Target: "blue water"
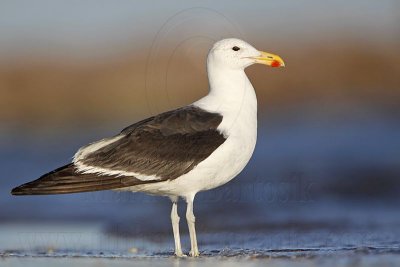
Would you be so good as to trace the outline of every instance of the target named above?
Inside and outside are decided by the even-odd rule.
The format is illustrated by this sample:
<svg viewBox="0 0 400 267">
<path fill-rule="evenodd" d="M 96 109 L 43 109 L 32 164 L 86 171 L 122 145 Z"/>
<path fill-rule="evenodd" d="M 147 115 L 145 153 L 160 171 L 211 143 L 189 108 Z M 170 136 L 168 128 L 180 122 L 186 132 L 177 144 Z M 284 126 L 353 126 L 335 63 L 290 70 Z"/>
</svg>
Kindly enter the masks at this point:
<svg viewBox="0 0 400 267">
<path fill-rule="evenodd" d="M 258 143 L 254 156 L 244 171 L 235 179 L 223 187 L 199 194 L 196 198 L 195 209 L 199 246 L 202 253 L 205 257 L 312 258 L 332 255 L 398 255 L 400 246 L 400 215 L 398 211 L 400 140 L 400 126 L 391 119 L 346 119 L 326 121 L 293 116 L 277 118 L 268 118 L 260 123 Z M 150 196 L 139 193 L 126 193 L 107 191 L 68 195 L 13 197 L 8 193 L 12 187 L 35 178 L 61 164 L 65 164 L 79 146 L 102 137 L 113 134 L 107 126 L 100 130 L 73 131 L 63 135 L 55 134 L 45 138 L 9 128 L 1 142 L 0 219 L 0 254 L 6 257 L 25 257 L 30 256 L 63 257 L 67 256 L 136 258 L 145 257 L 171 257 L 173 244 L 169 215 L 171 206 L 167 198 Z M 183 246 L 187 252 L 189 243 L 184 216 L 185 205 L 182 201 L 179 205 Z"/>
</svg>

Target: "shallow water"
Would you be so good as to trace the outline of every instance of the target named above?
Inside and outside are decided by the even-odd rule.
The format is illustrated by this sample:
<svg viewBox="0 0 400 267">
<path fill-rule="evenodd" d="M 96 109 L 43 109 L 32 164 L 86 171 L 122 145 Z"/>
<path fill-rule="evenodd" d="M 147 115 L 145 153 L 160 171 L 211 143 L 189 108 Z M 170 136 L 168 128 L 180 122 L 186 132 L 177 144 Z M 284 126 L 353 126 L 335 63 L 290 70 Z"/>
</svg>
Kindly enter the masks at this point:
<svg viewBox="0 0 400 267">
<path fill-rule="evenodd" d="M 59 266 L 75 264 L 87 264 L 95 266 L 124 266 L 129 264 L 142 265 L 150 264 L 164 266 L 175 265 L 189 266 L 224 264 L 230 266 L 244 265 L 249 266 L 263 266 L 267 263 L 271 266 L 394 266 L 400 262 L 400 216 L 396 208 L 380 207 L 345 206 L 331 203 L 329 210 L 323 211 L 329 203 L 313 203 L 306 206 L 294 213 L 290 208 L 278 210 L 267 222 L 259 219 L 257 223 L 241 222 L 242 227 L 234 227 L 232 223 L 226 222 L 226 229 L 213 227 L 199 227 L 198 236 L 201 255 L 200 259 L 176 259 L 173 255 L 173 245 L 172 232 L 169 228 L 165 233 L 162 228 L 141 231 L 125 224 L 112 223 L 111 225 L 94 221 L 74 223 L 19 223 L 0 224 L 0 253 L 3 263 L 14 266 L 23 265 L 29 262 L 29 266 Z M 185 222 L 181 220 L 182 240 L 184 251 L 188 252 L 189 239 Z M 160 222 L 170 220 L 166 217 L 156 219 Z"/>
<path fill-rule="evenodd" d="M 177 267 L 182 266 L 227 266 L 231 267 L 242 266 L 258 266 L 285 267 L 289 266 L 294 267 L 303 267 L 317 266 L 326 267 L 330 266 L 341 267 L 350 266 L 352 267 L 363 266 L 367 267 L 372 266 L 380 267 L 393 266 L 398 266 L 399 256 L 387 254 L 371 255 L 356 255 L 343 254 L 334 256 L 319 256 L 307 258 L 302 257 L 284 258 L 266 258 L 262 259 L 249 257 L 237 258 L 223 258 L 177 259 L 172 257 L 164 258 L 108 258 L 78 257 L 79 258 L 60 257 L 56 258 L 52 257 L 28 258 L 6 258 L 0 261 L 3 266 L 30 266 L 34 267 L 39 266 L 128 266 L 173 266 Z"/>
<path fill-rule="evenodd" d="M 398 212 L 400 185 L 398 178 L 399 137 L 400 129 L 393 121 L 376 120 L 372 121 L 340 123 L 335 125 L 318 122 L 297 124 L 293 122 L 270 123 L 268 128 L 260 129 L 258 146 L 252 160 L 239 177 L 223 187 L 196 195 L 195 209 L 199 246 L 203 257 L 194 260 L 190 259 L 178 260 L 173 257 L 173 242 L 169 216 L 171 205 L 168 199 L 141 194 L 121 193 L 108 191 L 68 195 L 24 197 L 13 197 L 8 193 L 11 188 L 67 162 L 78 146 L 98 138 L 79 133 L 49 138 L 7 135 L 0 144 L 2 177 L 0 181 L 0 266 L 56 266 L 85 264 L 97 266 L 149 265 L 221 265 L 236 266 L 240 265 L 301 266 L 391 266 L 400 263 L 400 212 Z M 189 242 L 184 214 L 185 203 L 180 203 L 182 244 L 187 254 Z M 97 132 L 99 138 L 111 134 L 103 132 Z"/>
<path fill-rule="evenodd" d="M 361 266 L 377 266 L 381 267 L 390 266 L 398 266 L 400 259 L 399 250 L 390 249 L 362 248 L 350 249 L 336 250 L 328 249 L 282 250 L 260 251 L 237 249 L 239 250 L 227 249 L 220 251 L 203 251 L 202 256 L 198 258 L 177 258 L 169 253 L 158 253 L 152 256 L 146 255 L 132 255 L 113 253 L 101 253 L 97 254 L 89 253 L 55 252 L 44 252 L 36 254 L 28 254 L 16 252 L 6 252 L 1 255 L 0 262 L 2 266 L 100 266 L 213 266 L 289 266 L 293 267 L 308 266 L 350 266 L 354 267 Z"/>
</svg>

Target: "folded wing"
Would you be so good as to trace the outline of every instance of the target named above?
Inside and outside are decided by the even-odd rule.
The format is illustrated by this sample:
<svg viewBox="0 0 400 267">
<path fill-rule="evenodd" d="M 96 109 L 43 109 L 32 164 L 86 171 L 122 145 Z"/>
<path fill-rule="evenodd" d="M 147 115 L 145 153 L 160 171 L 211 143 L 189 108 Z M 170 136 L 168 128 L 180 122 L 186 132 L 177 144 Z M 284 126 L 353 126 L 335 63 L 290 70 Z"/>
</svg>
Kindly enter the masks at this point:
<svg viewBox="0 0 400 267">
<path fill-rule="evenodd" d="M 93 143 L 80 149 L 76 154 L 72 163 L 44 175 L 38 179 L 13 189 L 12 194 L 18 195 L 37 194 L 57 194 L 83 192 L 122 188 L 147 183 L 152 183 L 175 179 L 190 171 L 219 147 L 227 139 L 216 129 L 222 120 L 222 115 L 215 113 L 211 113 L 194 106 L 187 107 L 163 113 L 134 124 L 124 129 L 119 135 Z"/>
</svg>

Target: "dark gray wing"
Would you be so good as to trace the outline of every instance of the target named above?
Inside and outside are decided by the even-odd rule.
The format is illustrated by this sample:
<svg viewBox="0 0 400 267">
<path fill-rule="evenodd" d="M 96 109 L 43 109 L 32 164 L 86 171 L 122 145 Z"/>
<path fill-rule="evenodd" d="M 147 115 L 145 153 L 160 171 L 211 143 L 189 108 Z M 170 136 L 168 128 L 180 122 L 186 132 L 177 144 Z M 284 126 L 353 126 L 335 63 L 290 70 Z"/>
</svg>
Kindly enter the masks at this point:
<svg viewBox="0 0 400 267">
<path fill-rule="evenodd" d="M 17 195 L 59 194 L 83 192 L 122 188 L 141 184 L 158 182 L 170 179 L 174 179 L 188 172 L 218 148 L 227 139 L 216 129 L 222 120 L 222 115 L 208 112 L 194 106 L 190 106 L 161 114 L 141 121 L 126 128 L 120 133 L 121 138 L 112 143 L 86 155 L 81 161 L 85 165 L 114 171 L 133 172 L 149 176 L 154 175 L 161 179 L 155 180 L 141 180 L 133 176 L 113 175 L 107 175 L 95 173 L 84 173 L 77 171 L 77 166 L 73 164 L 66 165 L 42 176 L 36 180 L 22 185 L 13 189 L 12 194 Z"/>
<path fill-rule="evenodd" d="M 75 166 L 71 163 L 46 174 L 43 175 L 38 179 L 19 186 L 15 188 L 10 192 L 14 195 L 35 195 L 58 194 L 85 192 L 121 188 L 145 183 L 133 177 L 102 176 L 99 176 L 95 174 L 80 174 L 76 172 Z"/>
<path fill-rule="evenodd" d="M 79 161 L 87 166 L 111 170 L 138 173 L 142 175 L 155 176 L 163 180 L 170 179 L 174 179 L 188 172 L 218 148 L 227 139 L 216 129 L 222 120 L 222 115 L 215 113 L 211 113 L 193 106 L 183 108 L 171 111 L 155 116 L 132 125 L 121 131 L 122 138 L 87 155 Z"/>
</svg>

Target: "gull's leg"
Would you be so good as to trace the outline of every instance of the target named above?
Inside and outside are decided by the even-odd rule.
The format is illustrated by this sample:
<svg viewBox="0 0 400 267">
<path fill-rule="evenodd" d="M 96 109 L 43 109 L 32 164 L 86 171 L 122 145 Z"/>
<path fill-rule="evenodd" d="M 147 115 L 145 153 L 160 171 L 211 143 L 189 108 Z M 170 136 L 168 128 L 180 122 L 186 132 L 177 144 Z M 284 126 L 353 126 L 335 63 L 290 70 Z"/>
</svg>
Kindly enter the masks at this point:
<svg viewBox="0 0 400 267">
<path fill-rule="evenodd" d="M 199 250 L 198 250 L 196 234 L 195 227 L 195 217 L 193 211 L 194 194 L 193 196 L 186 198 L 187 204 L 186 218 L 187 220 L 189 231 L 191 243 L 191 250 L 189 254 L 190 256 L 194 257 L 198 257 L 199 255 Z"/>
<path fill-rule="evenodd" d="M 171 197 L 172 202 L 171 219 L 174 237 L 175 247 L 175 255 L 179 257 L 182 257 L 187 256 L 182 253 L 179 229 L 179 225 L 180 217 L 178 216 L 177 207 L 178 198 L 176 196 L 175 198 Z"/>
</svg>

